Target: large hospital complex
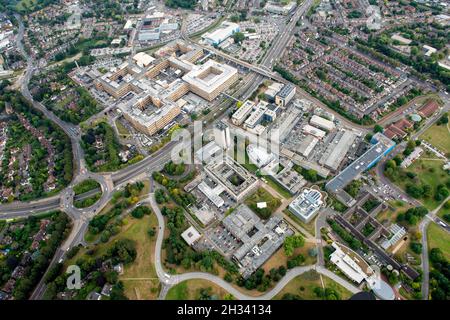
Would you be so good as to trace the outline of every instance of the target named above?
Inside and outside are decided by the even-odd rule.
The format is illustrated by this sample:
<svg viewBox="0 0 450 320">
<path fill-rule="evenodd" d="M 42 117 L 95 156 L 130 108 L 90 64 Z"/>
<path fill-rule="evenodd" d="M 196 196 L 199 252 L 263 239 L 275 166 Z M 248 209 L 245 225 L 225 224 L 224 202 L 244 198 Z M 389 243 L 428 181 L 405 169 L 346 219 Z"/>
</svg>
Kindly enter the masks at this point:
<svg viewBox="0 0 450 320">
<path fill-rule="evenodd" d="M 220 94 L 231 86 L 238 78 L 238 70 L 230 66 L 211 59 L 203 61 L 203 50 L 189 45 L 182 41 L 176 41 L 158 50 L 153 57 L 145 53 L 138 53 L 130 60 L 100 76 L 94 80 L 94 84 L 97 89 L 106 92 L 118 101 L 118 108 L 129 122 L 139 131 L 146 134 L 152 135 L 165 127 L 178 116 L 185 101 L 181 98 L 188 93 L 191 92 L 209 102 L 213 100 Z"/>
</svg>

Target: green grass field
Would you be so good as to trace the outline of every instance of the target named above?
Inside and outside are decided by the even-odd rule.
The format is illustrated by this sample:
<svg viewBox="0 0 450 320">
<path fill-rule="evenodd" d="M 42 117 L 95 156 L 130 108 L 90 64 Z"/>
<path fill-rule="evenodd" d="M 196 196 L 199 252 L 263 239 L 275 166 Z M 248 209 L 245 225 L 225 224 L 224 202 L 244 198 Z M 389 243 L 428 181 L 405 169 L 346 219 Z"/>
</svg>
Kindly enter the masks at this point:
<svg viewBox="0 0 450 320">
<path fill-rule="evenodd" d="M 319 299 L 314 292 L 314 288 L 318 287 L 322 287 L 322 283 L 320 279 L 320 274 L 313 270 L 296 277 L 292 280 L 275 296 L 274 300 L 278 300 L 282 299 L 283 295 L 287 293 L 298 295 L 301 299 L 308 300 L 317 300 Z M 330 279 L 325 276 L 321 276 L 325 287 L 334 289 L 339 295 L 341 300 L 346 300 L 353 294 L 337 283 Z"/>
<path fill-rule="evenodd" d="M 430 158 L 429 154 L 424 154 L 403 172 L 411 172 L 417 175 L 413 180 L 401 174 L 401 178 L 394 182 L 405 190 L 407 184 L 426 184 L 431 186 L 433 193 L 431 197 L 419 199 L 427 209 L 432 210 L 436 208 L 441 202 L 435 200 L 434 193 L 439 184 L 444 184 L 450 179 L 450 175 L 445 171 L 443 169 L 444 160 L 435 158 Z"/>
<path fill-rule="evenodd" d="M 95 247 L 95 253 L 89 257 L 95 258 L 105 254 L 114 242 L 121 239 L 129 239 L 135 241 L 136 245 L 137 256 L 134 262 L 124 267 L 124 272 L 118 279 L 123 281 L 126 296 L 132 299 L 144 300 L 155 299 L 159 292 L 159 283 L 154 264 L 154 255 L 156 236 L 150 238 L 147 231 L 152 228 L 158 230 L 158 223 L 155 214 L 145 215 L 142 219 L 135 219 L 131 217 L 124 218 L 124 224 L 120 233 L 115 236 L 111 237 L 107 243 L 101 243 L 83 248 L 73 258 L 66 261 L 65 264 L 67 266 L 73 264 L 81 257 L 85 255 L 88 250 Z"/>
<path fill-rule="evenodd" d="M 273 196 L 264 188 L 260 187 L 252 194 L 245 200 L 245 204 L 248 206 L 263 219 L 267 219 L 268 217 L 274 213 L 281 204 L 281 200 Z M 257 203 L 266 202 L 267 207 L 262 209 L 257 207 Z"/>
<path fill-rule="evenodd" d="M 89 191 L 98 188 L 100 188 L 100 184 L 95 180 L 91 179 L 87 179 L 83 181 L 74 186 L 73 188 L 75 195 L 78 195 Z"/>
<path fill-rule="evenodd" d="M 24 11 L 25 9 L 25 7 L 32 10 L 33 9 L 35 4 L 36 4 L 36 0 L 21 0 L 17 2 L 16 9 L 19 11 Z"/>
<path fill-rule="evenodd" d="M 116 120 L 115 125 L 116 123 L 117 129 L 118 131 L 121 136 L 125 138 L 128 136 L 129 136 L 130 132 L 128 130 L 120 121 Z"/>
<path fill-rule="evenodd" d="M 198 300 L 200 296 L 200 290 L 210 288 L 209 295 L 217 299 L 223 300 L 227 294 L 227 291 L 213 283 L 209 281 L 201 279 L 196 279 L 192 280 L 188 280 L 180 283 L 171 288 L 167 293 L 166 300 Z"/>
<path fill-rule="evenodd" d="M 286 189 L 277 182 L 273 177 L 269 176 L 265 176 L 264 179 L 265 182 L 274 189 L 282 196 L 287 199 L 288 199 L 292 198 L 292 194 Z"/>
<path fill-rule="evenodd" d="M 420 137 L 422 139 L 427 141 L 434 146 L 446 154 L 450 154 L 450 132 L 446 124 L 438 125 L 435 124 L 425 131 Z"/>
<path fill-rule="evenodd" d="M 437 215 L 441 218 L 443 218 L 444 215 L 449 214 L 450 214 L 450 207 L 448 208 L 445 207 L 445 205 L 438 211 Z"/>
<path fill-rule="evenodd" d="M 450 260 L 450 234 L 443 229 L 435 223 L 430 223 L 427 231 L 428 249 L 430 250 L 433 248 L 440 248 L 447 260 Z"/>
</svg>

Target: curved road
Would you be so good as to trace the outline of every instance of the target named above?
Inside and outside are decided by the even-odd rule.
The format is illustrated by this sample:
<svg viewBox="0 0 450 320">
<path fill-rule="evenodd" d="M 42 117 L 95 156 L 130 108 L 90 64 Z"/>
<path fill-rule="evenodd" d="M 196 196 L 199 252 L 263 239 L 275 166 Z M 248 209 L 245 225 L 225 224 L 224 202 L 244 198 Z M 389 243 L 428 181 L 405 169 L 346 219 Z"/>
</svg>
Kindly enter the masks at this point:
<svg viewBox="0 0 450 320">
<path fill-rule="evenodd" d="M 159 298 L 164 299 L 169 289 L 173 286 L 183 281 L 194 279 L 202 279 L 210 281 L 223 288 L 233 295 L 236 298 L 240 300 L 266 300 L 271 299 L 275 296 L 294 278 L 310 270 L 314 270 L 321 274 L 330 278 L 338 283 L 354 294 L 361 291 L 361 290 L 335 274 L 321 266 L 312 265 L 293 268 L 287 272 L 285 276 L 269 291 L 262 295 L 256 297 L 247 295 L 243 293 L 221 278 L 209 273 L 201 272 L 191 272 L 182 274 L 170 275 L 164 271 L 161 260 L 161 251 L 164 238 L 165 224 L 164 218 L 157 204 L 153 192 L 149 196 L 148 201 L 157 217 L 159 226 L 155 248 L 155 268 L 159 279 L 163 287 Z"/>
</svg>

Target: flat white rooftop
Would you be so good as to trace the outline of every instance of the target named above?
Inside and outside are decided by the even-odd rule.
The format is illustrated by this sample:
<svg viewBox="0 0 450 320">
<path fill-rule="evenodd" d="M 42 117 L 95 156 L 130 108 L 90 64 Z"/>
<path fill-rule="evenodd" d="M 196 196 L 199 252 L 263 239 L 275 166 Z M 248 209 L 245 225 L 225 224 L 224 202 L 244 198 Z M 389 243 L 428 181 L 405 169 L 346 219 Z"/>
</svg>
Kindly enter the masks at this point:
<svg viewBox="0 0 450 320">
<path fill-rule="evenodd" d="M 208 60 L 204 65 L 194 67 L 192 71 L 188 72 L 182 79 L 192 86 L 196 87 L 205 92 L 210 93 L 214 92 L 218 88 L 238 73 L 237 69 L 228 65 L 217 62 L 213 60 Z"/>
</svg>

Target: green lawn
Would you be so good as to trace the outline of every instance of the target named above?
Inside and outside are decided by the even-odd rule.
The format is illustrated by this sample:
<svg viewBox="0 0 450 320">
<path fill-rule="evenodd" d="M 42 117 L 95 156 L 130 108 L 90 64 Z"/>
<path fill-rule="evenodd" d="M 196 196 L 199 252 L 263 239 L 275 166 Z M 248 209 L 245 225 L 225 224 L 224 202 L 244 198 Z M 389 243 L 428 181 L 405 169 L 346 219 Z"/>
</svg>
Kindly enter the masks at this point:
<svg viewBox="0 0 450 320">
<path fill-rule="evenodd" d="M 33 10 L 35 3 L 36 5 L 36 0 L 21 0 L 17 3 L 16 8 L 18 11 L 22 11 L 25 10 L 25 7 L 29 9 Z"/>
<path fill-rule="evenodd" d="M 248 206 L 257 214 L 262 218 L 265 219 L 269 218 L 271 214 L 273 214 L 281 204 L 281 200 L 272 196 L 266 189 L 260 187 L 251 195 L 245 200 L 245 204 Z M 266 208 L 257 208 L 257 204 L 261 202 L 266 202 L 267 206 Z"/>
<path fill-rule="evenodd" d="M 89 207 L 93 205 L 101 198 L 102 194 L 102 192 L 98 192 L 96 193 L 90 197 L 86 198 L 82 200 L 75 200 L 74 202 L 74 206 L 77 208 L 85 208 Z"/>
<path fill-rule="evenodd" d="M 445 214 L 450 214 L 450 201 L 449 199 L 449 204 L 447 208 L 446 209 L 446 205 L 445 205 L 438 211 L 437 215 L 441 218 L 443 218 Z"/>
<path fill-rule="evenodd" d="M 215 284 L 209 281 L 201 279 L 190 280 L 184 281 L 172 287 L 167 293 L 166 300 L 198 300 L 200 297 L 200 290 L 204 289 L 208 289 L 209 295 L 217 299 L 222 300 L 227 296 L 227 291 Z"/>
<path fill-rule="evenodd" d="M 274 189 L 282 196 L 287 199 L 290 199 L 292 196 L 292 194 L 275 180 L 273 177 L 269 176 L 265 176 L 264 179 L 265 182 Z"/>
<path fill-rule="evenodd" d="M 116 120 L 115 125 L 116 123 L 117 129 L 119 133 L 122 137 L 126 137 L 129 136 L 130 132 L 128 130 L 120 121 Z"/>
<path fill-rule="evenodd" d="M 156 274 L 154 263 L 154 255 L 156 236 L 152 237 L 148 236 L 148 230 L 153 228 L 158 231 L 158 223 L 155 214 L 145 215 L 142 219 L 135 219 L 130 216 L 124 219 L 124 223 L 121 228 L 121 230 L 116 236 L 112 236 L 107 243 L 99 243 L 94 245 L 90 245 L 86 248 L 81 248 L 75 257 L 64 262 L 66 266 L 73 264 L 89 250 L 94 248 L 95 251 L 91 258 L 99 257 L 107 252 L 110 247 L 116 240 L 125 239 L 133 240 L 136 244 L 137 255 L 134 262 L 124 267 L 124 273 L 118 278 L 124 282 L 125 295 L 131 299 L 140 299 L 145 300 L 152 299 L 156 299 L 159 292 L 159 281 Z"/>
<path fill-rule="evenodd" d="M 432 195 L 427 198 L 423 198 L 419 199 L 427 209 L 432 210 L 436 208 L 441 202 L 435 200 L 434 195 L 436 189 L 439 184 L 446 184 L 450 178 L 450 175 L 442 169 L 444 162 L 442 159 L 431 158 L 429 154 L 425 153 L 405 170 L 401 170 L 399 177 L 394 182 L 404 190 L 408 184 L 423 185 L 430 185 L 432 189 Z M 411 179 L 405 175 L 409 172 L 415 173 L 416 177 Z"/>
<path fill-rule="evenodd" d="M 395 222 L 397 217 L 399 213 L 405 212 L 410 206 L 404 202 L 400 200 L 396 200 L 398 201 L 393 201 L 389 202 L 390 207 L 393 209 L 389 208 L 385 211 L 381 211 L 376 217 L 377 220 L 381 223 L 385 222 L 383 221 L 388 221 L 392 223 Z"/>
<path fill-rule="evenodd" d="M 78 195 L 89 191 L 98 188 L 100 188 L 100 184 L 95 180 L 92 179 L 88 179 L 81 182 L 74 186 L 73 190 L 74 190 L 75 195 Z"/>
<path fill-rule="evenodd" d="M 303 228 L 307 231 L 312 235 L 314 236 L 315 234 L 315 222 L 316 218 L 313 219 L 308 223 L 307 224 L 303 222 L 287 208 L 282 212 L 285 214 L 301 227 Z"/>
<path fill-rule="evenodd" d="M 322 284 L 320 278 L 320 274 L 313 270 L 305 273 L 295 278 L 288 283 L 274 298 L 276 300 L 282 299 L 283 295 L 287 293 L 298 295 L 301 299 L 306 300 L 317 300 L 319 299 L 314 292 L 314 288 L 318 287 L 322 288 Z M 341 300 L 345 300 L 352 296 L 352 293 L 337 283 L 330 279 L 325 276 L 321 276 L 325 287 L 333 289 L 339 294 Z"/>
<path fill-rule="evenodd" d="M 446 124 L 437 125 L 435 124 L 425 131 L 419 138 L 425 140 L 437 148 L 445 153 L 450 155 L 450 133 L 448 128 Z"/>
<path fill-rule="evenodd" d="M 430 223 L 427 232 L 428 249 L 430 250 L 434 248 L 440 248 L 444 255 L 447 260 L 450 260 L 450 234 L 443 229 L 435 223 Z"/>
</svg>

